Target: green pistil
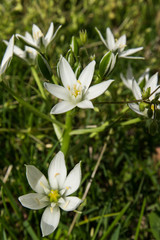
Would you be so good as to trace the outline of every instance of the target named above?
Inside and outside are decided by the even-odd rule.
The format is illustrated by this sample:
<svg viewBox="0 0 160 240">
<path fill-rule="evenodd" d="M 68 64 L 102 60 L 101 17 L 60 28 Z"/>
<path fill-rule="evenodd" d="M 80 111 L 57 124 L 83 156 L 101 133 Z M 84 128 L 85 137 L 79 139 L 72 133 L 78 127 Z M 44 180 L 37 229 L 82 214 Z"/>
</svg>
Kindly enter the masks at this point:
<svg viewBox="0 0 160 240">
<path fill-rule="evenodd" d="M 57 203 L 60 197 L 60 195 L 58 191 L 59 190 L 51 190 L 51 191 L 48 195 L 49 199 L 50 197 L 50 202 L 54 202 Z"/>
</svg>

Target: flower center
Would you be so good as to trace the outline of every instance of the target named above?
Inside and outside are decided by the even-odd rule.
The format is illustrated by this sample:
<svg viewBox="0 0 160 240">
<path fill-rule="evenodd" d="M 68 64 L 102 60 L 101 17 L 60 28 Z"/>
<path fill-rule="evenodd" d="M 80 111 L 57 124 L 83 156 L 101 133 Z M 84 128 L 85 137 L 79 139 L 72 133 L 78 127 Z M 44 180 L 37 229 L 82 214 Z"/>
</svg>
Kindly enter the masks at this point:
<svg viewBox="0 0 160 240">
<path fill-rule="evenodd" d="M 75 98 L 78 96 L 80 96 L 82 92 L 82 86 L 80 81 L 78 79 L 77 84 L 74 84 L 72 90 L 69 85 L 68 88 L 68 89 Z"/>
<path fill-rule="evenodd" d="M 58 191 L 59 190 L 51 190 L 49 194 L 48 195 L 49 199 L 50 197 L 50 202 L 54 202 L 57 203 L 60 197 L 60 195 Z"/>
</svg>

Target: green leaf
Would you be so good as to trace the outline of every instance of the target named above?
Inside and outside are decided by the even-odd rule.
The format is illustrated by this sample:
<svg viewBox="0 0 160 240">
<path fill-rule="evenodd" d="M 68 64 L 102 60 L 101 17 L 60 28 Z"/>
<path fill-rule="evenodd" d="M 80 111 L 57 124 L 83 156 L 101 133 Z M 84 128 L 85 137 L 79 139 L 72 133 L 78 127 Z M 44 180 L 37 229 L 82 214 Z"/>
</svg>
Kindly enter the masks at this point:
<svg viewBox="0 0 160 240">
<path fill-rule="evenodd" d="M 38 54 L 37 57 L 37 62 L 40 70 L 42 74 L 46 79 L 51 81 L 52 79 L 52 72 L 50 66 L 45 58 L 40 54 Z"/>
<path fill-rule="evenodd" d="M 160 238 L 160 216 L 159 216 L 155 213 L 153 212 L 149 214 L 149 221 L 152 233 L 156 240 L 159 240 Z"/>
<path fill-rule="evenodd" d="M 121 227 L 120 223 L 112 235 L 110 240 L 119 240 L 119 236 Z"/>
<path fill-rule="evenodd" d="M 101 77 L 103 77 L 107 72 L 110 66 L 111 58 L 111 56 L 112 52 L 110 51 L 106 53 L 102 58 L 99 65 L 99 72 Z"/>
</svg>

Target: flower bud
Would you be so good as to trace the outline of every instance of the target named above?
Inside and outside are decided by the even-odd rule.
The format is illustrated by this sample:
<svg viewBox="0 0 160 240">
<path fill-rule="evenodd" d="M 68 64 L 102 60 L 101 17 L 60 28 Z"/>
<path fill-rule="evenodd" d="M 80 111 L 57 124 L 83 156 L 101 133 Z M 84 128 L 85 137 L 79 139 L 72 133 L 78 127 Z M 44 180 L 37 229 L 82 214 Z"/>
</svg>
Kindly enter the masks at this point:
<svg viewBox="0 0 160 240">
<path fill-rule="evenodd" d="M 151 89 L 150 87 L 145 90 L 143 90 L 142 95 L 143 100 L 144 99 L 148 99 L 150 97 Z"/>
<path fill-rule="evenodd" d="M 70 47 L 72 51 L 75 55 L 76 57 L 78 54 L 79 48 L 78 44 L 77 39 L 73 36 L 71 40 L 71 42 Z"/>
<path fill-rule="evenodd" d="M 142 101 L 139 105 L 139 109 L 142 113 L 144 111 L 147 106 L 148 108 L 148 104 L 147 104 L 143 102 Z"/>
<path fill-rule="evenodd" d="M 87 41 L 87 31 L 86 30 L 83 30 L 79 31 L 79 34 L 81 45 L 84 45 Z"/>
</svg>

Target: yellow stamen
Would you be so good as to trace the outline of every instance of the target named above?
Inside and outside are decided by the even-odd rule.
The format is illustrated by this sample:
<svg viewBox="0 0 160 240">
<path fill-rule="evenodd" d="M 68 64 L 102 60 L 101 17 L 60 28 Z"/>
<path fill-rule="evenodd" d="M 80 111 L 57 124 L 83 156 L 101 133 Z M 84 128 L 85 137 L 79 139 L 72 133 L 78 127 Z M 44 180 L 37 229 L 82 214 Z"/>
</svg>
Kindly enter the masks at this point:
<svg viewBox="0 0 160 240">
<path fill-rule="evenodd" d="M 54 177 L 56 177 L 57 176 L 61 174 L 59 173 L 55 173 Z"/>
<path fill-rule="evenodd" d="M 70 201 L 67 201 L 63 207 L 65 209 L 66 209 Z"/>
<path fill-rule="evenodd" d="M 154 104 L 151 104 L 151 108 L 153 112 L 155 109 L 155 108 Z"/>
</svg>

